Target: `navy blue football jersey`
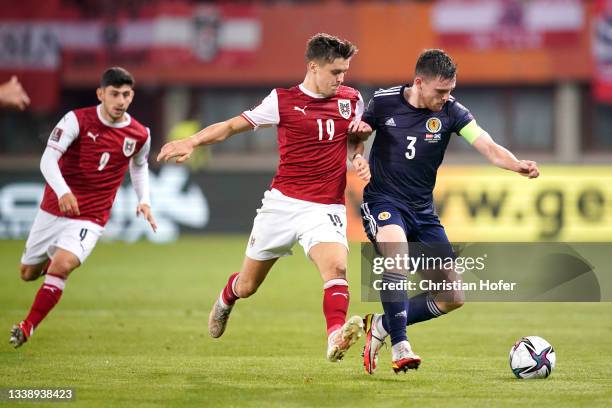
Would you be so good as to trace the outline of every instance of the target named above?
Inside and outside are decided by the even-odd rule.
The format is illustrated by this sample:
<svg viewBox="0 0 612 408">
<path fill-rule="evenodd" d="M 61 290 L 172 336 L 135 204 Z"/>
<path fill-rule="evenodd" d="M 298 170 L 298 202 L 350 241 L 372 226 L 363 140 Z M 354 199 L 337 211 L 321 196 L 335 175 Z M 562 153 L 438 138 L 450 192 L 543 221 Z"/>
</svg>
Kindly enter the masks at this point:
<svg viewBox="0 0 612 408">
<path fill-rule="evenodd" d="M 409 104 L 404 95 L 405 85 L 377 91 L 369 103 L 362 119 L 370 125 L 376 132 L 369 158 L 372 178 L 364 191 L 364 201 L 375 200 L 382 196 L 411 206 L 416 209 L 423 209 L 432 205 L 437 172 L 442 161 L 452 133 L 456 133 L 474 119 L 470 112 L 451 96 L 440 112 L 434 112 L 424 108 L 417 108 Z"/>
</svg>

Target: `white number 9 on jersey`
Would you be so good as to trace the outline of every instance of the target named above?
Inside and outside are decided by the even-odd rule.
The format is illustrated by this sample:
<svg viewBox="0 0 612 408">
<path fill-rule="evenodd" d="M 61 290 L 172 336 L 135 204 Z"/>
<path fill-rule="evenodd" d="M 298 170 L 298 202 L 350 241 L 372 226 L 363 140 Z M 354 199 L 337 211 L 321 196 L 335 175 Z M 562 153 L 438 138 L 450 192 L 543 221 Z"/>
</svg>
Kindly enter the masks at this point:
<svg viewBox="0 0 612 408">
<path fill-rule="evenodd" d="M 108 163 L 110 158 L 110 154 L 109 152 L 105 152 L 101 155 L 98 169 L 98 171 L 100 171 L 104 169 Z"/>
</svg>

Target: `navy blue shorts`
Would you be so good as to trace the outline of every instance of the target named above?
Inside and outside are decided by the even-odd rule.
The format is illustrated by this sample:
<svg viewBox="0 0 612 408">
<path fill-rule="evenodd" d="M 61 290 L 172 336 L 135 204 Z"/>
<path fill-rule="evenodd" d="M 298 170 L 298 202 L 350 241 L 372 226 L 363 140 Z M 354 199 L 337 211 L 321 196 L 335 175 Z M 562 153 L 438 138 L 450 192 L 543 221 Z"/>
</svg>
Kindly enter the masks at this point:
<svg viewBox="0 0 612 408">
<path fill-rule="evenodd" d="M 365 231 L 370 241 L 376 244 L 376 235 L 379 227 L 390 225 L 398 225 L 404 230 L 408 243 L 423 244 L 418 246 L 426 249 L 429 255 L 445 257 L 449 256 L 454 258 L 454 252 L 444 229 L 432 206 L 423 210 L 415 210 L 409 207 L 390 200 L 381 199 L 367 200 L 361 206 L 361 212 Z"/>
</svg>

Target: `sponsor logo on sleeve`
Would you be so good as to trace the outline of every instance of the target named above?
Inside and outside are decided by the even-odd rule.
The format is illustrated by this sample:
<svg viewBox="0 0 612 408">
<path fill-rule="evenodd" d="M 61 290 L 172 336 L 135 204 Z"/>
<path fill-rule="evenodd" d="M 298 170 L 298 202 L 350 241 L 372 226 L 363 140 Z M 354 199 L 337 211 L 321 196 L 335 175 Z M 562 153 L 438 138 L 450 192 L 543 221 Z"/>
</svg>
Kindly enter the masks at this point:
<svg viewBox="0 0 612 408">
<path fill-rule="evenodd" d="M 63 129 L 57 127 L 55 128 L 54 128 L 50 136 L 50 141 L 55 142 L 59 142 L 63 133 Z"/>
</svg>

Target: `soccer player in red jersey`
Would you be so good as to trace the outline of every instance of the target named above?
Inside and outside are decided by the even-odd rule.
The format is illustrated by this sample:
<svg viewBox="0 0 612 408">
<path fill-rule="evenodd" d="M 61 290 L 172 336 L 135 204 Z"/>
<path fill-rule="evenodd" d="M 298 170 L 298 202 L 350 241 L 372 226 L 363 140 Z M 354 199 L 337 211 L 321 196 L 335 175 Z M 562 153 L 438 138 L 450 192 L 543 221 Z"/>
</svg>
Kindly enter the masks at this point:
<svg viewBox="0 0 612 408">
<path fill-rule="evenodd" d="M 218 143 L 235 134 L 264 126 L 277 125 L 280 163 L 269 190 L 265 192 L 261 207 L 257 212 L 242 267 L 239 272 L 232 274 L 210 313 L 208 325 L 209 334 L 216 339 L 223 334 L 232 308 L 237 300 L 254 294 L 278 259 L 292 254 L 291 249 L 297 241 L 318 269 L 323 281 L 323 311 L 326 319 L 328 340 L 327 359 L 334 362 L 342 358 L 347 350 L 361 336 L 363 324 L 357 315 L 345 322 L 349 301 L 349 294 L 346 276 L 348 246 L 346 236 L 346 210 L 344 204 L 344 192 L 346 184 L 346 161 L 348 157 L 362 179 L 369 180 L 369 166 L 361 154 L 364 145 L 358 139 L 371 132 L 368 124 L 358 122 L 363 110 L 363 101 L 358 91 L 342 84 L 356 47 L 349 42 L 327 34 L 317 34 L 308 41 L 306 53 L 307 71 L 304 81 L 299 85 L 286 89 L 276 88 L 256 107 L 226 121 L 209 126 L 189 138 L 165 144 L 158 156 L 158 160 L 176 159 L 179 164 L 188 159 L 197 145 Z"/>
<path fill-rule="evenodd" d="M 31 337 L 34 330 L 59 300 L 64 290 L 66 281 L 71 272 L 82 264 L 92 251 L 103 232 L 117 191 L 129 167 L 130 176 L 139 200 L 136 215 L 142 214 L 155 232 L 156 224 L 151 212 L 149 192 L 148 156 L 150 148 L 150 134 L 148 129 L 130 116 L 127 110 L 134 97 L 134 79 L 128 71 L 118 66 L 104 71 L 97 93 L 100 105 L 70 111 L 61 119 L 52 132 L 41 160 L 41 171 L 47 183 L 42 202 L 27 240 L 21 263 L 21 278 L 26 281 L 35 280 L 44 274 L 45 279 L 26 318 L 11 329 L 10 343 L 15 347 L 19 347 Z"/>
</svg>

